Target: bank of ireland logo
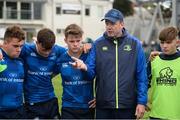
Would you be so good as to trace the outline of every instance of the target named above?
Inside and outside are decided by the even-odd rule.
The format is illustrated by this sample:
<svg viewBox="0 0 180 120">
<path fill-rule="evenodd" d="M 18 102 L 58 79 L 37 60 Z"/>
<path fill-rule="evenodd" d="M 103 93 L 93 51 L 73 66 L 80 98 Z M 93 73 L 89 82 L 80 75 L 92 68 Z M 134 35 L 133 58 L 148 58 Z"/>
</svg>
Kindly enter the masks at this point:
<svg viewBox="0 0 180 120">
<path fill-rule="evenodd" d="M 73 76 L 73 80 L 77 81 L 80 80 L 80 76 Z"/>
<path fill-rule="evenodd" d="M 124 46 L 123 50 L 126 51 L 131 51 L 132 49 L 130 45 L 124 45 Z"/>
<path fill-rule="evenodd" d="M 43 71 L 47 71 L 47 67 L 40 67 L 40 70 Z"/>
<path fill-rule="evenodd" d="M 11 73 L 10 72 L 9 77 L 14 78 L 18 76 L 16 73 Z"/>
<path fill-rule="evenodd" d="M 161 69 L 159 73 L 159 77 L 156 79 L 157 85 L 161 85 L 172 86 L 176 85 L 177 79 L 176 78 L 172 78 L 173 72 L 173 71 L 170 67 L 166 67 L 162 69 Z"/>
</svg>

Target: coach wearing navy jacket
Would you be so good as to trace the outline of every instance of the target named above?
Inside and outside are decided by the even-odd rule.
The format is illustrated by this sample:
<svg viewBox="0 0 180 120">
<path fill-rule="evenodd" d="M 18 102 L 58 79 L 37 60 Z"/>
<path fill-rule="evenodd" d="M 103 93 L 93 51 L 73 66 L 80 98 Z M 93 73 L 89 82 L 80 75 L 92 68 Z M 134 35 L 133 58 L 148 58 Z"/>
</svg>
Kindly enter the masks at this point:
<svg viewBox="0 0 180 120">
<path fill-rule="evenodd" d="M 106 31 L 101 37 L 96 40 L 89 55 L 85 65 L 80 59 L 74 59 L 74 67 L 85 70 L 87 75 L 91 78 L 96 77 L 96 108 L 97 108 L 96 113 L 96 117 L 99 118 L 133 119 L 136 118 L 138 119 L 143 117 L 145 110 L 145 106 L 147 102 L 147 85 L 146 64 L 145 57 L 143 49 L 140 40 L 132 36 L 128 33 L 124 27 L 123 16 L 120 10 L 112 9 L 107 12 L 102 20 L 105 20 Z"/>
</svg>

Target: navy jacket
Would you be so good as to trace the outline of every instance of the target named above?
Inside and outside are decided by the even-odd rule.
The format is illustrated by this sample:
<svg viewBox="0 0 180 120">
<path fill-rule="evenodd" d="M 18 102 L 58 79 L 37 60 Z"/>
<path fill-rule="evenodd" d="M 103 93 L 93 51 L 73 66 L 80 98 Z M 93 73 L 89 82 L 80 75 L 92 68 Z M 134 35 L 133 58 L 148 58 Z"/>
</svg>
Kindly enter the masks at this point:
<svg viewBox="0 0 180 120">
<path fill-rule="evenodd" d="M 86 62 L 87 66 L 87 74 L 91 80 L 93 78 L 96 76 L 96 95 L 97 105 L 96 103 L 97 108 L 135 108 L 137 104 L 141 104 L 146 105 L 147 101 L 147 83 L 146 62 L 145 57 L 142 46 L 139 40 L 133 36 L 129 35 L 125 29 L 123 29 L 123 36 L 116 38 L 109 38 L 105 32 L 98 40 L 96 40 L 88 57 Z"/>
</svg>

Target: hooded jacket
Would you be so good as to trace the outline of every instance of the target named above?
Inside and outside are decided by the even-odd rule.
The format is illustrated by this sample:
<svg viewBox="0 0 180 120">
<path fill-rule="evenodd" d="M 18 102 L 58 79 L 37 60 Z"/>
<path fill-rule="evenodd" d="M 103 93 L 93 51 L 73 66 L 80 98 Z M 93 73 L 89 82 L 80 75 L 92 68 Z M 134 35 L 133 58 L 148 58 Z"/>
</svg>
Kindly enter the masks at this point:
<svg viewBox="0 0 180 120">
<path fill-rule="evenodd" d="M 124 29 L 122 31 L 123 35 L 118 38 L 111 38 L 107 36 L 107 33 L 104 33 L 101 37 L 96 40 L 91 50 L 86 62 L 87 66 L 87 75 L 92 79 L 96 76 L 96 102 L 97 100 L 96 108 L 135 108 L 137 104 L 141 104 L 146 105 L 147 101 L 147 84 L 146 63 L 145 57 L 142 46 L 139 40 L 131 35 Z"/>
</svg>

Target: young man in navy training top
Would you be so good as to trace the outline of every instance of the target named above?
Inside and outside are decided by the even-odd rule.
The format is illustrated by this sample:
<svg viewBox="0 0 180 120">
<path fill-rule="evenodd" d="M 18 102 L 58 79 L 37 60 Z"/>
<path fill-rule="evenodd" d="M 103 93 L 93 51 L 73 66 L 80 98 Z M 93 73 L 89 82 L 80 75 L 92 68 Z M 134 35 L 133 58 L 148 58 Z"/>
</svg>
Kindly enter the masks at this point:
<svg viewBox="0 0 180 120">
<path fill-rule="evenodd" d="M 80 59 L 83 61 L 87 60 L 86 59 L 88 54 L 83 52 L 81 49 L 83 32 L 81 28 L 78 25 L 74 24 L 69 24 L 65 29 L 65 39 L 64 39 L 67 45 L 68 49 L 59 59 L 58 64 L 58 70 L 61 74 L 63 90 L 62 99 L 62 112 L 61 110 L 62 115 L 62 119 L 93 119 L 94 117 L 94 110 L 93 108 L 95 104 L 95 101 L 93 95 L 93 80 L 89 79 L 85 76 L 84 71 L 73 68 L 73 66 L 68 62 L 73 62 L 72 57 L 71 59 L 72 56 Z"/>
<path fill-rule="evenodd" d="M 147 89 L 148 83 L 146 69 L 146 62 L 144 52 L 140 40 L 130 35 L 127 31 L 124 26 L 123 17 L 122 13 L 116 9 L 111 9 L 106 13 L 104 18 L 106 29 L 105 33 L 95 41 L 95 42 L 86 61 L 86 64 L 83 63 L 83 61 L 76 58 L 72 58 L 76 61 L 72 65 L 79 69 L 83 69 L 90 78 L 88 79 L 96 77 L 96 118 L 101 119 L 109 119 L 107 118 L 116 119 L 135 119 L 135 118 L 139 119 L 143 117 L 145 110 L 145 106 L 147 102 Z"/>
<path fill-rule="evenodd" d="M 51 30 L 47 28 L 43 28 L 38 32 L 37 37 L 37 41 L 33 43 L 27 44 L 24 45 L 22 50 L 20 56 L 24 61 L 25 71 L 24 92 L 25 100 L 25 104 L 28 116 L 28 118 L 35 119 L 33 118 L 46 119 L 51 119 L 60 118 L 59 110 L 58 106 L 58 102 L 54 92 L 54 89 L 52 84 L 52 80 L 53 74 L 58 74 L 54 72 L 54 68 L 56 67 L 57 58 L 59 58 L 65 51 L 65 49 L 59 46 L 55 45 L 55 35 L 52 30 Z"/>
<path fill-rule="evenodd" d="M 3 57 L 0 62 L 1 66 L 4 65 L 5 67 L 0 73 L 0 119 L 21 119 L 26 118 L 25 109 L 24 111 L 23 102 L 23 92 L 24 72 L 24 65 L 23 60 L 19 58 L 19 57 L 21 50 L 22 47 L 24 43 L 25 35 L 24 31 L 18 26 L 11 26 L 6 29 L 4 36 L 4 41 L 1 47 L 2 55 Z"/>
</svg>

